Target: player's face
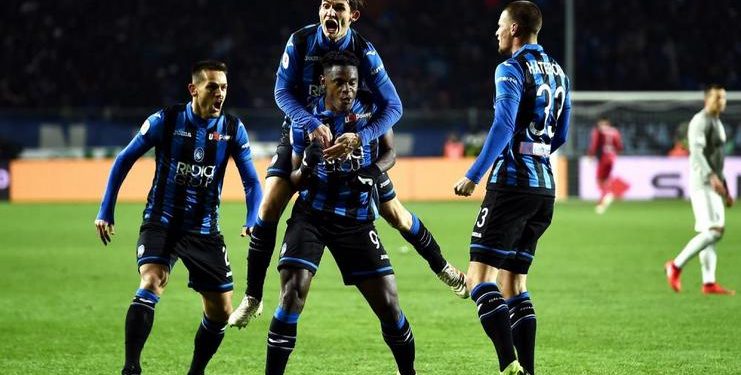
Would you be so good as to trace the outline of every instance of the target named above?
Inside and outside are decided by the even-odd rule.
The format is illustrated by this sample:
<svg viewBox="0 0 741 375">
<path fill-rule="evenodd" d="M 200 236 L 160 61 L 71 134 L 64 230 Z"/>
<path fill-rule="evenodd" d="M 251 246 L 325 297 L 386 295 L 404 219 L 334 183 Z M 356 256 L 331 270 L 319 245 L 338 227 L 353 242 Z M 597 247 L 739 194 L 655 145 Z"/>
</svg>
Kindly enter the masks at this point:
<svg viewBox="0 0 741 375">
<path fill-rule="evenodd" d="M 359 17 L 359 10 L 352 11 L 347 0 L 322 0 L 319 10 L 319 18 L 325 36 L 334 41 L 338 40 L 345 36 L 352 22 L 355 22 Z"/>
<path fill-rule="evenodd" d="M 200 78 L 189 84 L 189 90 L 193 99 L 194 112 L 200 116 L 205 118 L 210 117 L 219 117 L 227 94 L 227 80 L 226 75 L 223 71 L 205 70 L 200 72 Z"/>
<path fill-rule="evenodd" d="M 725 111 L 727 102 L 725 89 L 711 89 L 708 93 L 705 99 L 706 106 L 710 112 L 717 113 L 721 113 Z"/>
<path fill-rule="evenodd" d="M 331 110 L 338 112 L 349 112 L 351 109 L 357 94 L 358 86 L 358 69 L 354 66 L 334 66 L 329 69 L 325 70 L 322 78 L 326 91 L 326 106 Z"/>
<path fill-rule="evenodd" d="M 508 14 L 506 10 L 501 13 L 498 23 L 498 28 L 496 32 L 496 36 L 498 41 L 498 52 L 501 54 L 507 54 L 511 53 L 513 35 L 512 30 L 512 21 Z"/>
</svg>

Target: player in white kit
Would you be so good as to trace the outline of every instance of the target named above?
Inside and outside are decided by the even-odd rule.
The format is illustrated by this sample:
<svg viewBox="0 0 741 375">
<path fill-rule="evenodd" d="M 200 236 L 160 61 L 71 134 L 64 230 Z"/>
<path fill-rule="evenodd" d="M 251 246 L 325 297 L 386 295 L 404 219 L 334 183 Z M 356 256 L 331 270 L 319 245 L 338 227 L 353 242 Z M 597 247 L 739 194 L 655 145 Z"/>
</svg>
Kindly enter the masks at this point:
<svg viewBox="0 0 741 375">
<path fill-rule="evenodd" d="M 690 197 L 695 219 L 695 231 L 699 233 L 689 241 L 681 252 L 672 260 L 666 261 L 665 268 L 669 285 L 676 293 L 681 290 L 680 274 L 682 269 L 689 260 L 699 253 L 703 281 L 702 292 L 706 294 L 715 294 L 734 295 L 735 291 L 726 289 L 716 282 L 715 275 L 717 260 L 715 245 L 722 238 L 724 231 L 724 206 L 731 207 L 733 200 L 729 193 L 723 173 L 724 155 L 724 146 L 726 142 L 726 133 L 718 115 L 726 109 L 726 90 L 720 85 L 709 85 L 705 91 L 705 107 L 693 117 L 689 125 L 688 132 L 690 171 Z"/>
</svg>

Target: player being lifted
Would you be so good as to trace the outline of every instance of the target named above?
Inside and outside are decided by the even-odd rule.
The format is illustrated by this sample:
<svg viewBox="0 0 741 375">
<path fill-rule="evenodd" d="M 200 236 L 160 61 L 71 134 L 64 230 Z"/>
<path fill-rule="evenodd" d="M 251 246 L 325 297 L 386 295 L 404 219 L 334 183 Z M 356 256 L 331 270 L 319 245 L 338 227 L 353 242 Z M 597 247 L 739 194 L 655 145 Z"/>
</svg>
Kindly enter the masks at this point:
<svg viewBox="0 0 741 375">
<path fill-rule="evenodd" d="M 258 222 L 253 231 L 249 250 L 247 272 L 248 277 L 246 295 L 230 319 L 230 324 L 243 327 L 260 311 L 265 277 L 275 245 L 277 223 L 295 189 L 288 180 L 291 170 L 291 150 L 289 132 L 292 124 L 300 126 L 325 149 L 323 154 L 329 159 L 343 159 L 354 149 L 367 145 L 387 132 L 402 116 L 402 105 L 395 88 L 386 71 L 378 52 L 371 43 L 349 26 L 359 18 L 363 0 L 321 0 L 319 10 L 319 24 L 309 25 L 292 34 L 288 41 L 277 72 L 275 94 L 276 103 L 286 114 L 280 142 L 267 173 L 264 197 L 260 205 Z M 330 129 L 320 118 L 307 111 L 306 106 L 310 100 L 323 94 L 319 79 L 322 71 L 318 60 L 329 51 L 349 51 L 359 59 L 359 89 L 370 91 L 377 110 L 363 129 L 334 138 Z M 438 244 L 419 218 L 407 210 L 397 198 L 388 175 L 375 169 L 363 172 L 379 186 L 381 216 L 405 238 L 419 252 L 439 278 L 461 297 L 467 297 L 464 274 L 448 263 L 442 255 Z"/>
<path fill-rule="evenodd" d="M 719 116 L 726 108 L 726 90 L 720 85 L 711 85 L 706 88 L 704 109 L 697 113 L 690 122 L 688 129 L 688 142 L 690 154 L 690 197 L 695 219 L 695 231 L 699 233 L 690 240 L 676 258 L 666 262 L 665 269 L 670 287 L 676 292 L 681 291 L 680 272 L 687 262 L 699 253 L 703 281 L 702 292 L 706 294 L 718 294 L 733 295 L 736 291 L 726 289 L 716 282 L 715 275 L 717 260 L 715 245 L 724 235 L 724 204 L 728 207 L 732 206 L 733 200 L 728 190 L 723 171 L 726 134 Z"/>
<path fill-rule="evenodd" d="M 156 169 L 153 184 L 148 196 L 137 246 L 137 262 L 141 280 L 127 314 L 125 328 L 125 365 L 121 374 L 141 374 L 140 355 L 153 325 L 155 307 L 164 291 L 173 265 L 180 257 L 189 272 L 189 286 L 202 295 L 203 316 L 195 337 L 195 347 L 189 374 L 203 374 L 207 364 L 220 345 L 232 306 L 231 301 L 233 282 L 225 245 L 218 224 L 218 212 L 221 188 L 229 156 L 234 159 L 242 179 L 248 212 L 242 233 L 246 236 L 256 220 L 258 204 L 261 198 L 261 188 L 252 162 L 248 134 L 240 120 L 221 111 L 227 92 L 226 64 L 214 61 L 196 63 L 192 70 L 192 81 L 188 86 L 192 99 L 191 103 L 168 107 L 150 116 L 130 143 L 117 157 L 112 168 L 103 200 L 95 224 L 104 245 L 109 242 L 114 231 L 114 211 L 117 194 L 126 175 L 137 159 L 154 146 L 156 154 Z"/>
<path fill-rule="evenodd" d="M 298 320 L 304 306 L 312 279 L 318 268 L 325 246 L 330 250 L 339 268 L 346 285 L 355 285 L 368 302 L 380 321 L 384 339 L 393 352 L 400 374 L 414 374 L 414 338 L 409 324 L 399 306 L 395 280 L 390 262 L 373 224 L 377 214 L 373 196 L 375 190 L 372 184 L 362 178 L 362 172 L 370 168 L 387 169 L 393 162 L 391 152 L 379 158 L 378 141 L 374 139 L 354 150 L 349 159 L 331 161 L 324 158 L 318 140 L 309 141 L 308 131 L 295 123 L 292 127 L 293 154 L 291 179 L 299 189 L 299 196 L 289 220 L 279 258 L 281 289 L 280 300 L 270 325 L 267 346 L 266 374 L 283 374 L 290 354 L 295 346 Z M 370 115 L 377 109 L 371 100 L 356 99 L 359 83 L 358 62 L 353 53 L 345 52 L 328 52 L 322 59 L 323 75 L 321 81 L 326 88 L 326 96 L 315 99 L 311 105 L 313 114 L 324 119 L 333 136 L 340 136 L 347 132 L 361 131 L 370 123 Z"/>
<path fill-rule="evenodd" d="M 555 187 L 549 156 L 565 142 L 568 130 L 570 109 L 570 82 L 562 69 L 537 43 L 537 36 L 542 24 L 542 16 L 538 7 L 530 1 L 516 1 L 509 4 L 501 14 L 496 34 L 499 44 L 499 53 L 512 56 L 497 66 L 495 73 L 495 118 L 481 154 L 463 178 L 456 183 L 454 190 L 457 195 L 469 196 L 486 171 L 493 163 L 493 168 L 487 183 L 487 192 L 474 225 L 470 247 L 470 262 L 467 277 L 472 299 L 477 305 L 479 318 L 484 330 L 493 342 L 498 356 L 500 370 L 505 374 L 534 373 L 534 357 L 536 322 L 534 309 L 526 286 L 527 274 L 533 260 L 538 240 L 550 224 L 553 213 Z"/>
</svg>

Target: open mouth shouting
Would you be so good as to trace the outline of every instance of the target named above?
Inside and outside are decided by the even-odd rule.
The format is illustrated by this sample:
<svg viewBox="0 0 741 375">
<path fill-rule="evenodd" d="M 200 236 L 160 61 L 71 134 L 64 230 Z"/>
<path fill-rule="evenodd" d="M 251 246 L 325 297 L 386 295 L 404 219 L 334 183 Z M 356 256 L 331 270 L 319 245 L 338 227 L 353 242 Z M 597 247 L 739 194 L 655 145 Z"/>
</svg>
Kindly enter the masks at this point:
<svg viewBox="0 0 741 375">
<path fill-rule="evenodd" d="M 211 110 L 213 112 L 220 112 L 222 108 L 223 103 L 223 99 L 216 99 L 213 104 Z"/>
<path fill-rule="evenodd" d="M 339 31 L 340 30 L 338 21 L 334 19 L 330 18 L 329 18 L 324 21 L 324 26 L 325 30 L 330 37 L 335 37 L 338 35 Z"/>
</svg>

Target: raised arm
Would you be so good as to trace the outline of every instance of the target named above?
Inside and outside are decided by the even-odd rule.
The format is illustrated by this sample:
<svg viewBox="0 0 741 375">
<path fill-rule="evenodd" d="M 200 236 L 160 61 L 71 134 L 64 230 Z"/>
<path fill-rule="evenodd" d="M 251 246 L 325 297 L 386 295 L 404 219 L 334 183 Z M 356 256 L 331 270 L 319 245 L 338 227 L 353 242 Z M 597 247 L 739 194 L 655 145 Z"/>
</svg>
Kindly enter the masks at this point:
<svg viewBox="0 0 741 375">
<path fill-rule="evenodd" d="M 403 113 L 403 108 L 401 100 L 392 82 L 378 53 L 375 49 L 372 44 L 368 43 L 360 68 L 360 74 L 364 79 L 373 96 L 373 100 L 377 107 L 377 110 L 369 122 L 358 134 L 361 144 L 366 145 L 371 141 L 381 137 L 390 130 L 395 123 L 400 119 Z"/>
</svg>

